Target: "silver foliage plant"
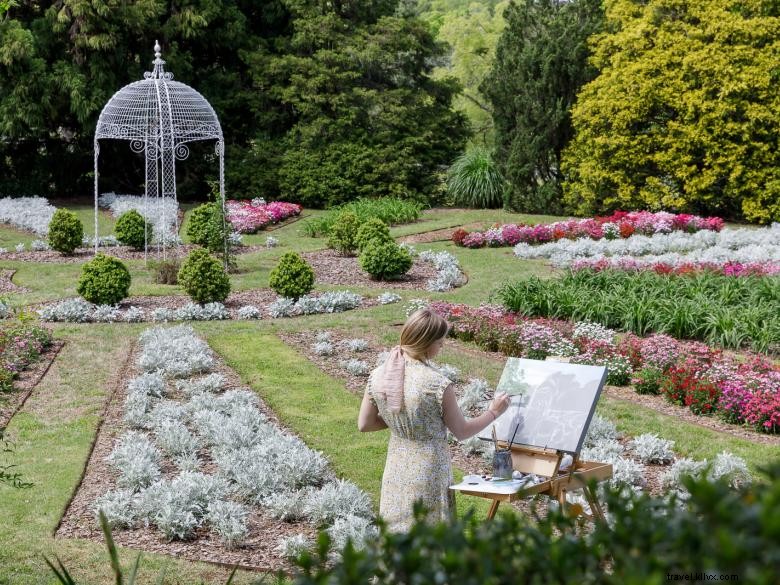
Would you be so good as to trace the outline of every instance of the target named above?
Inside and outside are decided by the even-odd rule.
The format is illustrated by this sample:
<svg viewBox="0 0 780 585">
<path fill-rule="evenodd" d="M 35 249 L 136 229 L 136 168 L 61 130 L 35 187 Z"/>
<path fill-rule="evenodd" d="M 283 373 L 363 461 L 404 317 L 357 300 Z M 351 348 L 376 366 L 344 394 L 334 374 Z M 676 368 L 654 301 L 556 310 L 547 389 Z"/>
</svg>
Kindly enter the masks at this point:
<svg viewBox="0 0 780 585">
<path fill-rule="evenodd" d="M 383 305 L 396 303 L 400 301 L 402 297 L 396 293 L 388 292 L 384 292 L 377 297 L 378 302 Z"/>
<path fill-rule="evenodd" d="M 262 314 L 259 308 L 253 305 L 246 305 L 239 308 L 237 312 L 238 318 L 244 320 L 253 320 L 262 318 Z"/>
<path fill-rule="evenodd" d="M 363 352 L 369 350 L 369 343 L 364 339 L 356 338 L 351 339 L 342 340 L 341 345 L 348 350 L 354 352 Z"/>
<path fill-rule="evenodd" d="M 206 519 L 213 529 L 220 537 L 223 543 L 229 548 L 233 548 L 241 544 L 248 534 L 248 527 L 247 522 L 249 511 L 247 507 L 241 504 L 230 501 L 217 500 L 209 503 L 207 511 Z"/>
<path fill-rule="evenodd" d="M 99 323 L 114 323 L 119 321 L 121 317 L 120 311 L 117 307 L 109 305 L 97 305 L 95 308 L 91 316 L 91 320 Z"/>
<path fill-rule="evenodd" d="M 150 485 L 159 479 L 161 475 L 160 466 L 160 453 L 145 434 L 135 431 L 128 431 L 118 440 L 114 448 L 108 457 L 108 462 L 120 473 L 117 483 L 120 487 L 129 489 L 133 491 L 137 491 Z"/>
<path fill-rule="evenodd" d="M 630 446 L 635 455 L 642 463 L 663 464 L 670 464 L 675 458 L 673 450 L 674 446 L 674 441 L 663 439 L 653 433 L 646 433 L 636 437 L 631 441 Z"/>
<path fill-rule="evenodd" d="M 96 499 L 92 507 L 93 512 L 95 516 L 95 520 L 98 521 L 100 512 L 103 512 L 111 528 L 129 528 L 134 526 L 138 518 L 136 507 L 134 505 L 134 494 L 132 490 L 126 489 L 119 489 L 110 491 Z"/>
<path fill-rule="evenodd" d="M 90 321 L 94 309 L 94 305 L 82 299 L 69 299 L 57 303 L 45 306 L 37 311 L 40 317 L 43 321 L 58 322 L 67 322 L 84 323 Z"/>
<path fill-rule="evenodd" d="M 369 374 L 370 368 L 368 363 L 362 360 L 355 359 L 352 359 L 341 362 L 341 366 L 349 373 L 356 376 L 366 376 Z"/>
<path fill-rule="evenodd" d="M 460 267 L 459 260 L 452 254 L 445 251 L 435 252 L 428 250 L 419 253 L 419 257 L 422 261 L 433 264 L 437 270 L 436 276 L 427 282 L 427 290 L 435 292 L 443 292 L 461 286 L 466 283 L 466 278 Z"/>
<path fill-rule="evenodd" d="M 197 378 L 193 378 L 186 380 L 177 380 L 176 387 L 186 395 L 191 396 L 203 393 L 217 393 L 223 389 L 226 381 L 223 375 L 216 373 Z"/>
<path fill-rule="evenodd" d="M 121 437 L 108 459 L 119 473 L 118 488 L 95 501 L 95 510 L 104 510 L 115 527 L 128 527 L 143 524 L 156 527 L 170 540 L 193 538 L 201 527 L 208 526 L 228 547 L 239 546 L 247 534 L 248 503 L 264 506 L 276 517 L 287 520 L 307 519 L 319 525 L 328 526 L 340 519 L 334 538 L 358 537 L 369 528 L 372 515 L 370 498 L 353 484 L 341 480 L 333 482 L 325 456 L 307 446 L 297 437 L 282 432 L 259 409 L 259 400 L 254 392 L 242 389 L 224 391 L 225 379 L 219 374 L 196 375 L 205 363 L 214 365 L 208 346 L 195 336 L 188 326 L 150 328 L 140 335 L 141 355 L 138 362 L 146 372 L 129 381 L 125 416 L 128 423 L 151 431 L 157 444 L 179 470 L 179 475 L 170 479 L 162 478 L 160 470 L 161 453 L 146 433 L 129 431 Z M 214 476 L 198 472 L 202 464 L 198 454 L 207 448 L 218 469 Z M 168 394 L 165 376 L 182 376 L 175 383 L 177 393 Z M 160 356 L 167 356 L 166 364 Z"/>
<path fill-rule="evenodd" d="M 478 403 L 492 391 L 487 381 L 483 379 L 471 378 L 462 390 L 461 396 L 458 401 L 458 405 L 462 410 L 469 411 L 477 407 Z"/>
<path fill-rule="evenodd" d="M 332 540 L 332 551 L 342 551 L 348 541 L 352 541 L 353 547 L 357 550 L 361 550 L 365 548 L 367 543 L 378 536 L 379 532 L 376 526 L 366 517 L 353 515 L 337 517 L 332 525 L 327 530 L 327 531 Z"/>
<path fill-rule="evenodd" d="M 313 344 L 312 349 L 316 355 L 325 356 L 329 356 L 335 354 L 335 346 L 328 341 L 318 341 Z"/>
<path fill-rule="evenodd" d="M 275 549 L 280 555 L 289 560 L 297 559 L 304 551 L 312 549 L 314 544 L 312 541 L 303 534 L 298 534 L 288 537 L 284 537 L 279 540 Z"/>
<path fill-rule="evenodd" d="M 320 526 L 330 525 L 338 518 L 344 518 L 348 516 L 357 516 L 365 518 L 372 518 L 372 512 L 370 497 L 349 480 L 338 479 L 326 484 L 317 490 L 310 490 L 307 494 L 304 505 L 305 514 L 311 521 Z"/>
<path fill-rule="evenodd" d="M 269 313 L 273 318 L 290 317 L 294 316 L 327 313 L 336 313 L 354 309 L 360 306 L 363 300 L 361 295 L 348 291 L 329 291 L 316 296 L 312 295 L 301 296 L 297 301 L 292 299 L 281 297 L 275 300 L 269 307 Z"/>
<path fill-rule="evenodd" d="M 139 366 L 146 372 L 158 371 L 167 377 L 182 378 L 210 371 L 215 365 L 214 358 L 207 344 L 195 335 L 191 327 L 182 325 L 174 327 L 156 327 L 145 331 L 141 334 L 140 341 L 142 349 L 138 362 Z"/>
</svg>

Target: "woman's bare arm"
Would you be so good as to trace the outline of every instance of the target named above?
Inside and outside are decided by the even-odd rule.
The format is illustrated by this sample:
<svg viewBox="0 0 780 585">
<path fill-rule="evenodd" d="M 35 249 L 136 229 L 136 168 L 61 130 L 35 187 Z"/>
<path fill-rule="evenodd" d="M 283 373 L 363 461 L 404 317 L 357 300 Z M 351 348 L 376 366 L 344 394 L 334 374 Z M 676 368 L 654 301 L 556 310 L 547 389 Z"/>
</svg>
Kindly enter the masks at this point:
<svg viewBox="0 0 780 585">
<path fill-rule="evenodd" d="M 459 441 L 473 436 L 493 422 L 509 405 L 509 398 L 504 394 L 497 395 L 491 403 L 489 409 L 477 417 L 468 419 L 464 417 L 458 405 L 453 386 L 449 386 L 445 389 L 443 397 L 443 417 L 446 426 Z"/>
<path fill-rule="evenodd" d="M 371 400 L 367 391 L 364 394 L 358 418 L 358 428 L 360 432 L 369 432 L 382 430 L 387 428 L 387 425 L 380 415 L 376 406 Z"/>
</svg>

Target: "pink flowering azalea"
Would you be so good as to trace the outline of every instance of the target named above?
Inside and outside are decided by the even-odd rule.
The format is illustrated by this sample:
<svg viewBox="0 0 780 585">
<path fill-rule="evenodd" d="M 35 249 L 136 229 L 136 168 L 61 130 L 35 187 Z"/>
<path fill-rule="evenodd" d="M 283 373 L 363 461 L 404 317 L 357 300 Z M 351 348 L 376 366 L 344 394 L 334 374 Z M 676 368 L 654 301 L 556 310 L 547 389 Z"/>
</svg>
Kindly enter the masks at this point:
<svg viewBox="0 0 780 585">
<path fill-rule="evenodd" d="M 299 204 L 277 201 L 266 203 L 261 200 L 243 200 L 239 201 L 231 200 L 226 202 L 227 218 L 235 230 L 240 233 L 254 233 L 271 224 L 277 223 L 293 216 L 300 214 L 302 208 Z"/>
</svg>

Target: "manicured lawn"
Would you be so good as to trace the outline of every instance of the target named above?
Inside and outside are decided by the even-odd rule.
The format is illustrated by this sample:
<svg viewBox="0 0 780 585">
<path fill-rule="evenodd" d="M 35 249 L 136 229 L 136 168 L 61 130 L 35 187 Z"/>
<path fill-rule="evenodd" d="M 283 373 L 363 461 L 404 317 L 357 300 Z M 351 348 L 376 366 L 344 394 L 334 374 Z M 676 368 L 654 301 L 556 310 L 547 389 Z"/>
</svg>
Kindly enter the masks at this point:
<svg viewBox="0 0 780 585">
<path fill-rule="evenodd" d="M 388 346 L 395 344 L 405 316 L 405 302 L 414 298 L 442 299 L 476 305 L 490 300 L 491 293 L 504 281 L 532 276 L 549 277 L 556 273 L 542 261 L 519 261 L 509 248 L 471 250 L 455 247 L 450 241 L 416 245 L 418 250 L 446 250 L 456 255 L 469 278 L 468 285 L 450 292 L 400 291 L 403 302 L 363 310 L 290 319 L 194 323 L 194 327 L 254 391 L 262 397 L 288 427 L 329 458 L 336 473 L 357 483 L 378 503 L 388 433 L 358 433 L 356 419 L 360 398 L 346 390 L 342 382 L 323 374 L 314 364 L 279 339 L 277 331 L 344 330 L 357 337 L 366 336 Z M 151 324 L 131 325 L 55 325 L 56 335 L 68 342 L 44 381 L 8 428 L 17 448 L 14 458 L 25 477 L 36 484 L 32 489 L 19 491 L 0 486 L 0 515 L 5 521 L 0 537 L 0 585 L 53 583 L 40 555 L 59 555 L 82 583 L 106 583 L 111 581 L 105 548 L 92 542 L 52 539 L 52 535 L 70 495 L 76 488 L 96 430 L 110 380 L 139 332 Z M 603 397 L 596 409 L 629 435 L 653 432 L 676 443 L 677 454 L 708 460 L 724 449 L 744 458 L 756 477 L 762 464 L 777 458 L 779 449 L 716 432 L 630 403 Z M 230 276 L 235 291 L 266 286 L 270 271 L 286 250 L 308 251 L 325 247 L 325 240 L 302 235 L 303 219 L 276 230 L 245 237 L 246 244 L 263 244 L 268 234 L 280 239 L 280 247 L 238 256 L 239 272 Z M 15 283 L 32 289 L 30 293 L 5 295 L 13 304 L 22 305 L 73 296 L 81 265 L 0 261 L 0 268 L 16 269 Z M 485 226 L 495 223 L 553 221 L 561 218 L 510 214 L 500 211 L 427 210 L 420 222 L 392 228 L 395 236 L 478 222 Z M 225 582 L 226 571 L 212 566 L 145 554 L 140 583 L 153 583 L 161 566 L 168 566 L 168 583 Z M 456 365 L 465 377 L 481 377 L 496 384 L 504 364 L 449 342 L 437 361 Z M 131 295 L 179 294 L 179 287 L 156 285 L 142 261 L 127 262 L 133 277 Z M 478 503 L 478 514 L 484 514 L 486 506 L 472 498 L 459 498 L 459 513 Z M 383 289 L 348 287 L 356 292 L 376 296 Z M 123 549 L 120 556 L 125 564 L 135 557 L 135 552 Z M 84 218 L 91 217 L 91 206 L 76 209 Z M 0 246 L 8 233 L 8 227 L 0 227 Z M 317 286 L 322 290 L 342 289 L 347 287 Z M 305 210 L 306 215 L 315 216 L 323 212 Z M 247 583 L 251 577 L 244 574 L 238 582 Z M 192 207 L 186 206 L 185 225 Z"/>
</svg>

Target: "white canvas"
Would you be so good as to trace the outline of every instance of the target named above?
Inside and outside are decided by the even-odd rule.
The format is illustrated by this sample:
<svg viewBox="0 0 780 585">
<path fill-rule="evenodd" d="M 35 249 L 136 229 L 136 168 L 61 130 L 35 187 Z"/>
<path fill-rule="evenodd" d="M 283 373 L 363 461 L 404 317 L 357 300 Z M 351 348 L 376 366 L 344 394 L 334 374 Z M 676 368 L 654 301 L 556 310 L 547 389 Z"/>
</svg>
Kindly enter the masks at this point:
<svg viewBox="0 0 780 585">
<path fill-rule="evenodd" d="M 513 358 L 509 358 L 496 391 L 506 392 L 512 396 L 510 408 L 493 423 L 499 440 L 510 441 L 517 427 L 513 443 L 554 449 L 578 454 L 606 377 L 606 367 Z M 491 439 L 492 424 L 478 434 L 480 438 Z"/>
</svg>

